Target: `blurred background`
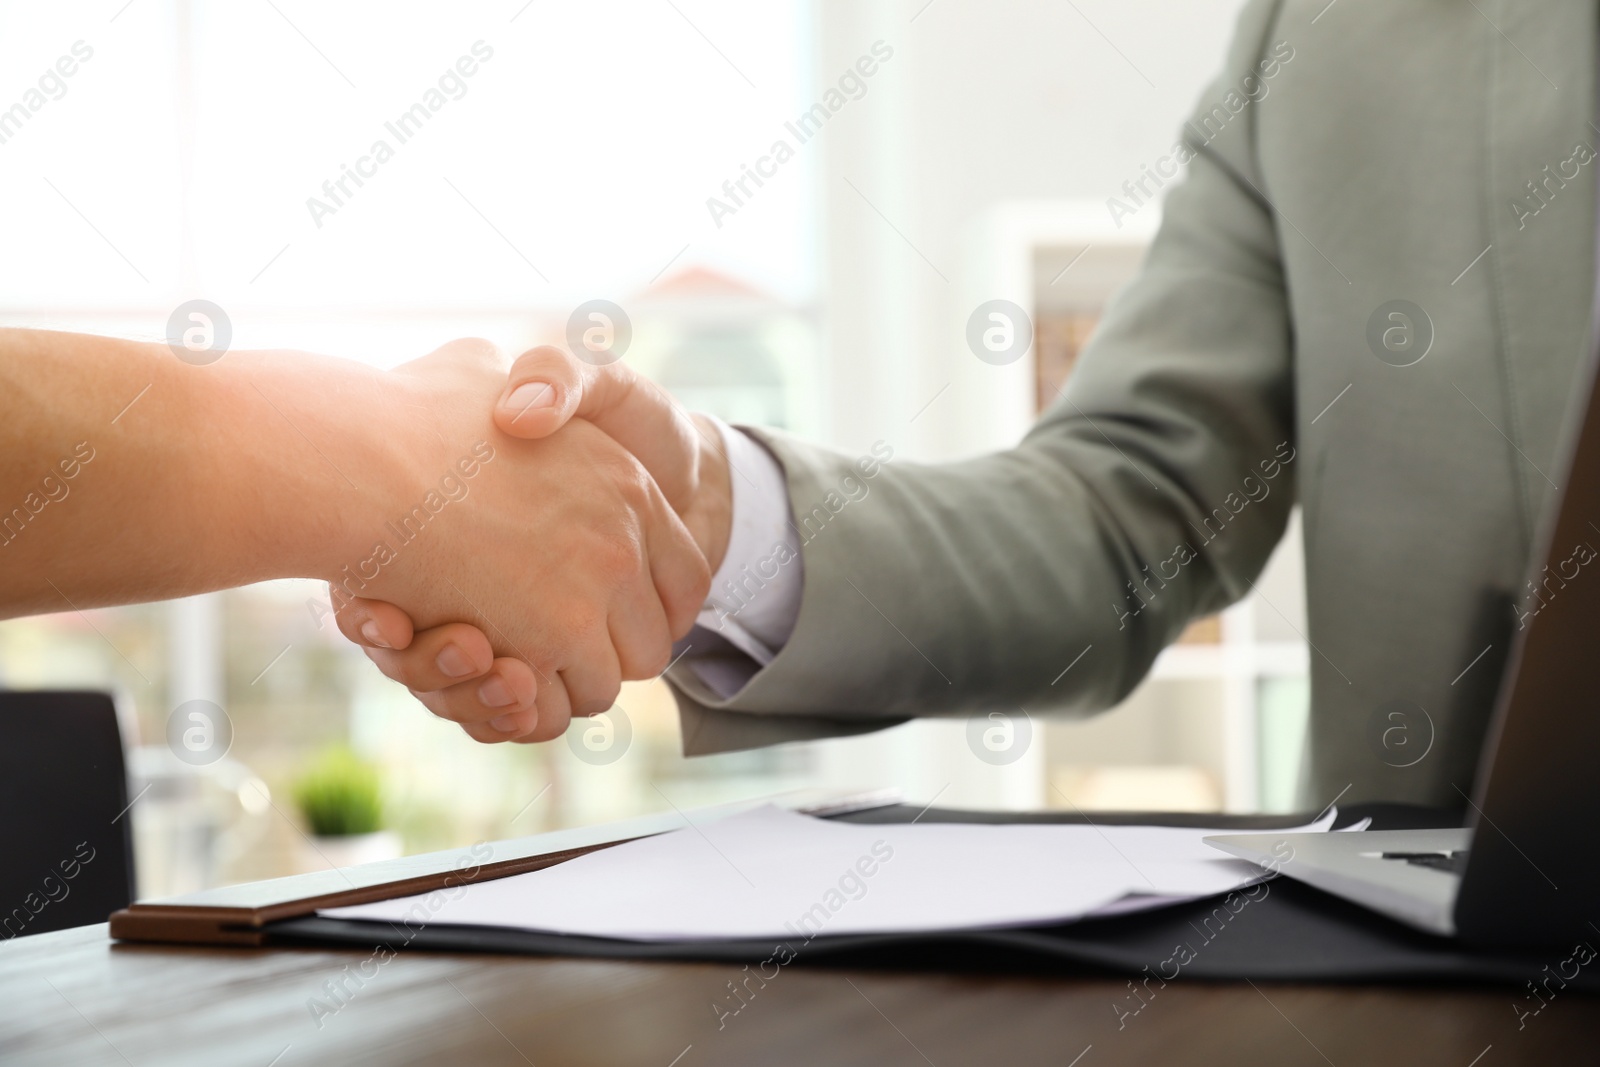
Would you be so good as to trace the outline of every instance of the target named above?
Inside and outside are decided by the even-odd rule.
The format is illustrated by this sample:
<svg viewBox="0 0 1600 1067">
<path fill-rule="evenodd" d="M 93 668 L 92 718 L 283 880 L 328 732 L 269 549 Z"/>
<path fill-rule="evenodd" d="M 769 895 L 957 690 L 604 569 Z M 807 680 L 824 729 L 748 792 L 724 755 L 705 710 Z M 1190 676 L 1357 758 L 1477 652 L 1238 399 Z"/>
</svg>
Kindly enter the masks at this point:
<svg viewBox="0 0 1600 1067">
<path fill-rule="evenodd" d="M 734 421 L 783 427 L 857 453 L 886 441 L 898 460 L 946 460 L 1012 445 L 1066 379 L 1108 296 L 1133 274 L 1160 214 L 1159 197 L 1124 215 L 1106 204 L 1170 153 L 1180 124 L 1221 62 L 1240 0 L 842 0 L 393 3 L 310 4 L 304 0 L 108 0 L 75 5 L 0 5 L 0 179 L 10 250 L 0 261 L 0 323 L 162 339 L 178 305 L 202 297 L 226 311 L 236 348 L 299 347 L 392 367 L 459 335 L 487 336 L 511 351 L 564 339 L 573 310 L 592 299 L 614 302 L 633 324 L 627 359 L 693 406 Z M 685 761 L 670 696 L 661 682 L 628 684 L 615 710 L 544 746 L 477 746 L 387 681 L 327 623 L 325 586 L 289 580 L 176 602 L 0 622 L 0 686 L 114 688 L 127 710 L 141 897 L 158 896 L 400 850 L 416 852 L 813 785 L 901 788 L 910 801 L 954 806 L 1289 810 L 1296 804 L 1308 692 L 1297 524 L 1251 600 L 1193 626 L 1124 706 L 1090 721 L 983 722 L 976 748 L 967 721 L 918 722 L 861 738 Z M 974 308 L 997 298 L 1025 308 L 1036 340 L 1024 357 L 1001 367 L 976 359 L 965 338 Z M 233 733 L 225 756 L 196 766 L 168 746 L 169 718 L 192 700 L 222 708 Z M 73 75 L 37 80 L 71 55 Z"/>
</svg>

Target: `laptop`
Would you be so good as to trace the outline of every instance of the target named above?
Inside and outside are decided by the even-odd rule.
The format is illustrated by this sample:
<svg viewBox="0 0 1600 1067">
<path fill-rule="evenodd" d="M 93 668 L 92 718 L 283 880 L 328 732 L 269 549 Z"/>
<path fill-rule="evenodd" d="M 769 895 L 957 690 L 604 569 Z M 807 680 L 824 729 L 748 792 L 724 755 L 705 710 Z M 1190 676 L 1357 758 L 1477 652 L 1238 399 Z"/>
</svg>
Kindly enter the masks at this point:
<svg viewBox="0 0 1600 1067">
<path fill-rule="evenodd" d="M 1543 606 L 1516 632 L 1468 806 L 1467 828 L 1322 834 L 1240 834 L 1205 838 L 1215 847 L 1425 931 L 1482 946 L 1526 947 L 1600 938 L 1600 557 L 1600 379 L 1591 365 L 1589 389 L 1573 398 L 1588 405 L 1567 420 L 1581 419 L 1566 458 L 1565 477 L 1546 517 L 1541 555 L 1531 572 Z"/>
</svg>

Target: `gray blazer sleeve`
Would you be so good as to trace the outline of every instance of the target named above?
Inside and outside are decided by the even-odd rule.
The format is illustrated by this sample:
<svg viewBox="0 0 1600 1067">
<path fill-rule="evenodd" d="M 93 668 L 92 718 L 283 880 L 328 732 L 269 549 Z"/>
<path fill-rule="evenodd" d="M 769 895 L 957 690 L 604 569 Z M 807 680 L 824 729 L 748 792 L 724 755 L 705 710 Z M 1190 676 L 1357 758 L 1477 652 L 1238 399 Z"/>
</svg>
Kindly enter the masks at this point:
<svg viewBox="0 0 1600 1067">
<path fill-rule="evenodd" d="M 1017 709 L 1086 714 L 1114 705 L 1143 678 L 1158 653 L 1197 615 L 1213 612 L 1247 593 L 1285 529 L 1295 494 L 1289 315 L 1275 217 L 1254 152 L 1254 102 L 1220 129 L 1203 121 L 1260 68 L 1278 5 L 1258 0 L 1245 8 L 1224 71 L 1208 89 L 1182 136 L 1192 154 L 1186 179 L 1167 196 L 1162 225 L 1135 280 L 1113 301 L 1063 394 L 1016 449 L 964 462 L 930 466 L 890 460 L 868 477 L 858 461 L 773 432 L 759 434 L 783 464 L 802 546 L 805 587 L 797 625 L 782 653 L 730 699 L 719 699 L 683 664 L 668 675 L 680 703 L 686 753 L 697 754 L 874 730 L 912 717 Z"/>
</svg>

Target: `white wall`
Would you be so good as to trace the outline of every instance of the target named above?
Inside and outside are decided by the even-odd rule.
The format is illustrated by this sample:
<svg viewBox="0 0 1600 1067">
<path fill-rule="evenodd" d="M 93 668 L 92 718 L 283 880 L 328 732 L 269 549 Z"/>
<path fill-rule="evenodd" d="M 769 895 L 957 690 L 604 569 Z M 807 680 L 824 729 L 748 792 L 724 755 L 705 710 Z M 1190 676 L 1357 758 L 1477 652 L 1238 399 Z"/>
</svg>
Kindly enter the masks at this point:
<svg viewBox="0 0 1600 1067">
<path fill-rule="evenodd" d="M 898 0 L 819 0 L 817 76 L 819 93 L 881 38 L 895 53 L 869 81 L 867 95 L 840 110 L 819 138 L 826 380 L 833 443 L 855 451 L 882 437 L 917 459 L 949 458 L 1010 444 L 1024 427 L 1008 417 L 993 418 L 1008 375 L 1027 374 L 1025 362 L 1001 370 L 979 362 L 964 346 L 964 324 L 981 294 L 980 231 L 986 212 L 1013 200 L 1104 199 L 1173 145 L 1179 125 L 1222 59 L 1241 0 L 1074 0 L 1073 4 L 1020 0 Z M 946 384 L 951 385 L 915 424 L 910 418 Z"/>
</svg>

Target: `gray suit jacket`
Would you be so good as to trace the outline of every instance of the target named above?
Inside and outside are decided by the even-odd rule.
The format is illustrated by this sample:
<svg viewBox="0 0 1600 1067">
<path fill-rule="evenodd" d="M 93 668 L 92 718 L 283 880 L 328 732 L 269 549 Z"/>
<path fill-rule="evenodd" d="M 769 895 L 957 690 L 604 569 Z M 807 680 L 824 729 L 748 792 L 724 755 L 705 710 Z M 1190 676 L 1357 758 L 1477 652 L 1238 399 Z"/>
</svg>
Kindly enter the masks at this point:
<svg viewBox="0 0 1600 1067">
<path fill-rule="evenodd" d="M 868 492 L 804 533 L 805 590 L 797 628 L 779 657 L 731 700 L 720 700 L 681 665 L 673 671 L 689 753 L 856 732 L 918 716 L 1004 709 L 1093 713 L 1124 698 L 1189 620 L 1248 595 L 1297 502 L 1303 505 L 1312 679 L 1311 796 L 1458 803 L 1470 785 L 1546 504 L 1560 475 L 1561 442 L 1590 348 L 1595 269 L 1595 3 L 1591 0 L 1350 0 L 1325 12 L 1326 0 L 1256 0 L 1245 7 L 1225 68 L 1182 133 L 1194 156 L 1137 278 L 1112 304 L 1063 397 L 1015 450 L 939 467 L 892 462 L 867 481 Z M 765 433 L 786 470 L 794 513 L 803 520 L 855 473 L 856 459 Z M 1427 756 L 1407 767 L 1378 741 L 1386 708 L 1423 709 L 1435 733 Z M 1263 98 L 1220 120 L 1217 110 L 1286 45 L 1293 50 Z M 1051 682 L 1088 645 L 1094 647 L 1058 685 Z"/>
</svg>

